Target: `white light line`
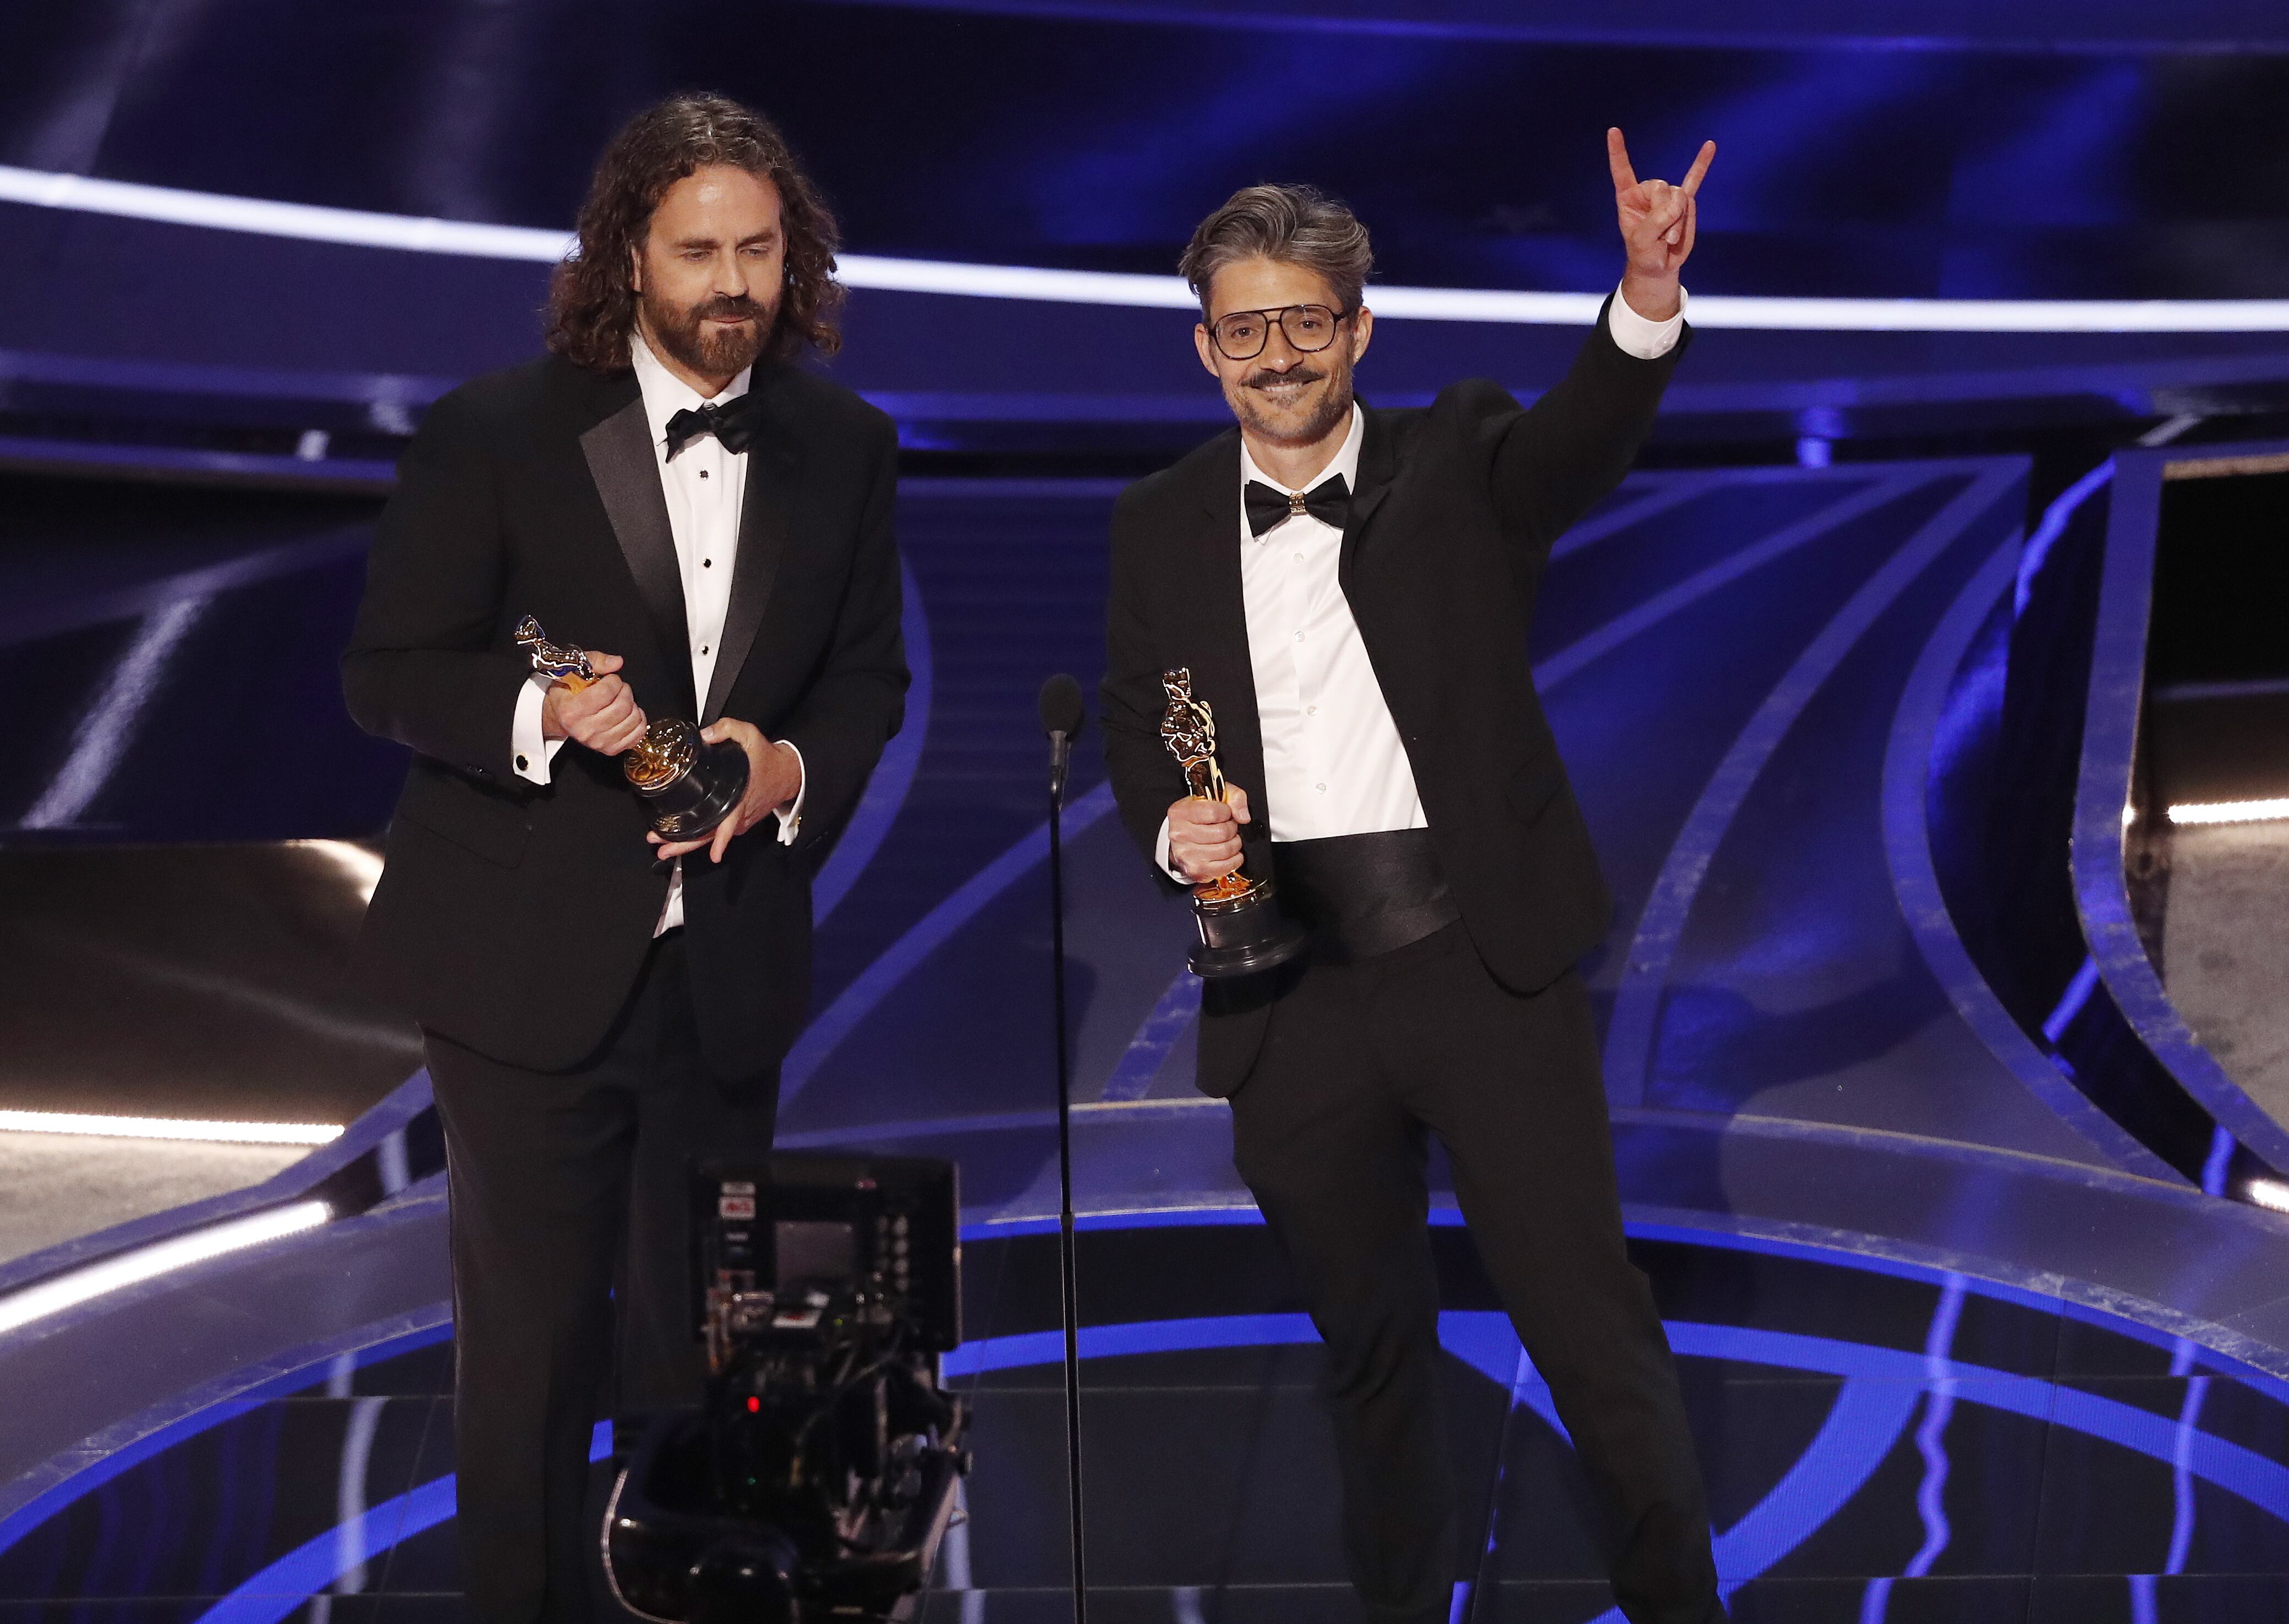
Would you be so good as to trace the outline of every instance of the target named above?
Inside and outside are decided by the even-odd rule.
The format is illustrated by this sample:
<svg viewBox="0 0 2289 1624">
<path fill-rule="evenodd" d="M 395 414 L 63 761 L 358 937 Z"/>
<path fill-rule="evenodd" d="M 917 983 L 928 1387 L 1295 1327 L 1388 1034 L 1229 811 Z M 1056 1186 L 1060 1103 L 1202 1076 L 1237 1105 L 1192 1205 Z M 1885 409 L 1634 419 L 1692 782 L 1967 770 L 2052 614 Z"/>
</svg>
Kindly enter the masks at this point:
<svg viewBox="0 0 2289 1624">
<path fill-rule="evenodd" d="M 2244 1185 L 2246 1195 L 2256 1204 L 2277 1212 L 2289 1213 L 2289 1186 L 2276 1181 L 2253 1177 Z"/>
<path fill-rule="evenodd" d="M 563 231 L 383 213 L 217 195 L 0 165 L 0 202 L 354 246 L 553 264 L 565 257 L 575 239 Z M 2289 332 L 2289 299 L 2101 300 L 1875 299 L 1699 295 L 1692 302 L 1693 322 L 1703 328 L 1787 330 L 2067 332 Z M 853 289 L 1176 310 L 1195 308 L 1192 294 L 1176 276 L 962 263 L 846 253 L 839 259 L 841 279 Z M 1603 294 L 1376 286 L 1368 301 L 1384 316 L 1503 324 L 1583 325 L 1594 318 Z"/>
<path fill-rule="evenodd" d="M 0 1109 L 0 1130 L 175 1141 L 307 1145 L 323 1144 L 339 1138 L 344 1130 L 337 1125 L 169 1118 Z"/>
<path fill-rule="evenodd" d="M 2167 815 L 2172 824 L 2214 824 L 2289 818 L 2289 797 L 2213 803 L 2189 803 L 2170 806 Z"/>
<path fill-rule="evenodd" d="M 81 1268 L 0 1299 L 0 1334 L 12 1331 L 109 1293 L 211 1259 L 324 1223 L 331 1214 L 325 1202 L 313 1199 L 195 1230 Z"/>
<path fill-rule="evenodd" d="M 898 259 L 859 254 L 837 255 L 838 279 L 856 289 L 1069 303 L 1198 311 L 1197 300 L 1182 279 L 1172 275 L 1087 271 Z"/>
<path fill-rule="evenodd" d="M 565 232 L 479 223 L 451 221 L 219 195 L 0 166 L 0 201 L 116 217 L 341 244 L 506 259 L 551 262 L 562 259 L 574 239 Z"/>
</svg>

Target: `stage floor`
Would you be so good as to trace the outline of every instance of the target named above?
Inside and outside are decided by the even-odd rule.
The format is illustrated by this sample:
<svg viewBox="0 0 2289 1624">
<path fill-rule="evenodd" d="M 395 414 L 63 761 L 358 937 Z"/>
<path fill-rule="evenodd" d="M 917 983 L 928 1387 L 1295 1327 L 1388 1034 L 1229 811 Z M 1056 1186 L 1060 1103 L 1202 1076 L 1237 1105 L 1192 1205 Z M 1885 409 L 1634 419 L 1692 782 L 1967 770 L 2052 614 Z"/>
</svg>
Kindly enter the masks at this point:
<svg viewBox="0 0 2289 1624">
<path fill-rule="evenodd" d="M 1880 1266 L 1806 1247 L 1650 1232 L 1639 1224 L 1633 1252 L 1653 1281 L 1682 1370 L 1737 1620 L 2252 1623 L 2289 1615 L 2289 1388 L 2133 1325 L 1942 1272 Z M 451 1345 L 441 1321 L 286 1373 L 271 1395 L 215 1405 L 49 1505 L 0 1551 L 0 1619 L 204 1623 L 459 1620 L 449 1402 Z M 1082 1237 L 1085 1489 L 1096 1618 L 1276 1624 L 1351 1618 L 1336 1543 L 1332 1452 L 1313 1387 L 1320 1354 L 1267 1233 L 1244 1208 L 1094 1220 Z M 922 1617 L 945 1624 L 1066 1619 L 1063 1423 L 1052 1232 L 1030 1222 L 972 1226 L 965 1241 L 968 1342 L 947 1360 L 948 1379 L 974 1405 L 977 1465 Z M 1455 1482 L 1475 1537 L 1457 1564 L 1481 1624 L 1582 1624 L 1611 1615 L 1571 1448 L 1449 1210 L 1437 1214 Z M 599 1434 L 598 1504 L 612 1463 Z"/>
</svg>

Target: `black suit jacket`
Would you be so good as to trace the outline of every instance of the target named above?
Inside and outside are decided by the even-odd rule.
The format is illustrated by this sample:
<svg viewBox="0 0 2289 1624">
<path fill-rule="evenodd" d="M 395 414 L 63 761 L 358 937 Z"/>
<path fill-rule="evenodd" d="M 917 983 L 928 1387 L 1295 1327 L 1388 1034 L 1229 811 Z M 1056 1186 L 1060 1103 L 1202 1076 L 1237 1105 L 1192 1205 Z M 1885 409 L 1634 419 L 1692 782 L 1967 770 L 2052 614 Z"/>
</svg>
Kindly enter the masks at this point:
<svg viewBox="0 0 2289 1624">
<path fill-rule="evenodd" d="M 634 372 L 599 376 L 554 356 L 476 379 L 437 402 L 406 452 L 371 553 L 365 594 L 342 671 L 349 709 L 360 726 L 415 752 L 358 950 L 363 968 L 427 1028 L 510 1064 L 562 1070 L 594 1050 L 635 983 L 667 891 L 669 867 L 652 859 L 646 814 L 615 760 L 566 744 L 545 787 L 518 776 L 510 760 L 513 711 L 530 666 L 511 635 L 521 616 L 536 615 L 554 640 L 620 655 L 637 700 L 651 716 L 742 719 L 802 751 L 807 786 L 800 839 L 784 847 L 770 819 L 734 841 L 720 866 L 700 853 L 684 863 L 685 926 L 704 1055 L 717 1073 L 745 1078 L 776 1066 L 802 1023 L 809 995 L 811 872 L 852 813 L 884 744 L 900 726 L 906 681 L 893 521 L 896 437 L 891 422 L 844 388 L 794 367 L 758 363 L 750 385 L 762 401 L 762 426 L 750 451 L 729 612 L 709 694 L 693 693 L 681 580 L 650 435 Z"/>
<path fill-rule="evenodd" d="M 1475 947 L 1498 980 L 1522 992 L 1551 983 L 1604 935 L 1611 908 L 1587 832 L 1534 687 L 1525 638 L 1543 569 L 1555 539 L 1627 473 L 1690 333 L 1659 361 L 1630 358 L 1611 341 L 1603 314 L 1565 379 L 1527 410 L 1497 385 L 1478 379 L 1448 386 L 1428 409 L 1366 411 L 1358 484 L 1342 542 L 1339 579 L 1407 752 L 1439 857 Z M 1162 669 L 1190 666 L 1196 693 L 1216 710 L 1220 766 L 1250 796 L 1256 819 L 1243 830 L 1243 864 L 1256 876 L 1272 872 L 1262 746 L 1241 588 L 1240 441 L 1235 428 L 1125 491 L 1113 518 L 1108 657 L 1102 709 L 1111 778 L 1124 823 L 1149 854 L 1169 804 L 1186 792 L 1181 772 L 1160 740 Z M 1228 1096 L 1243 1084 L 1261 1044 L 1272 982 L 1268 976 L 1208 986 L 1199 1046 L 1199 1087 Z"/>
</svg>

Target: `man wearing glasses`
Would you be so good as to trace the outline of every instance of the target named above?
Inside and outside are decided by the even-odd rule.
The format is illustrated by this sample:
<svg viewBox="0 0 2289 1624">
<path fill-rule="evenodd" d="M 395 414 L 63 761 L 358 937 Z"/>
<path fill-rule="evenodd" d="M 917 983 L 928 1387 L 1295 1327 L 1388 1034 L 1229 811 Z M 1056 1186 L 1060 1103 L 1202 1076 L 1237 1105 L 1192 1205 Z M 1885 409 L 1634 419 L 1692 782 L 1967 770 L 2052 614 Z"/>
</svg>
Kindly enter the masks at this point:
<svg viewBox="0 0 2289 1624">
<path fill-rule="evenodd" d="M 1239 426 L 1124 494 L 1115 511 L 1104 716 L 1112 778 L 1125 823 L 1171 883 L 1199 884 L 1241 867 L 1276 877 L 1281 904 L 1312 933 L 1311 954 L 1277 970 L 1205 988 L 1197 1086 L 1232 1103 L 1235 1162 L 1289 1257 L 1322 1340 L 1343 1492 L 1343 1539 L 1355 1589 L 1377 1624 L 1446 1624 L 1457 1556 L 1453 1469 L 1437 1406 L 1439 1292 L 1427 1235 L 1426 1139 L 1440 1136 L 1485 1266 L 1554 1399 L 1596 1494 L 1616 1600 L 1633 1624 L 1706 1624 L 1721 1619 L 1704 1498 L 1673 1365 L 1647 1281 L 1627 1260 L 1592 1018 L 1575 961 L 1604 937 L 1611 904 L 1532 681 L 1525 640 L 1540 574 L 1555 539 L 1626 474 L 1687 339 L 1679 271 L 1694 243 L 1696 192 L 1715 150 L 1706 144 L 1680 185 L 1636 179 L 1617 130 L 1607 137 L 1627 271 L 1567 377 L 1527 411 L 1492 382 L 1455 384 L 1426 409 L 1380 411 L 1355 400 L 1352 376 L 1371 339 L 1368 234 L 1345 207 L 1305 187 L 1248 187 L 1200 224 L 1180 265 L 1203 306 L 1195 342 Z M 1178 666 L 1216 712 L 1229 803 L 1192 800 L 1160 736 L 1162 671 Z"/>
</svg>

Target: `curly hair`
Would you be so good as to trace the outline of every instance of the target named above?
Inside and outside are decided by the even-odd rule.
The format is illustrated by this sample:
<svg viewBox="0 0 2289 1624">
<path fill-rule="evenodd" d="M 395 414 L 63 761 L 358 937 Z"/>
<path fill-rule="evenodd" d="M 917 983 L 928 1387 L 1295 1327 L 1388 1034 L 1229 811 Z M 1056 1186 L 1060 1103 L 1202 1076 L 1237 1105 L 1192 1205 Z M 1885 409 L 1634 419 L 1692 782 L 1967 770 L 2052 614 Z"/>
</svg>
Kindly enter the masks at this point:
<svg viewBox="0 0 2289 1624">
<path fill-rule="evenodd" d="M 807 345 L 830 355 L 841 346 L 838 317 L 846 291 L 833 277 L 840 230 L 819 190 L 802 171 L 782 134 L 767 118 L 723 96 L 689 93 L 674 96 L 637 115 L 603 152 L 578 219 L 578 248 L 554 270 L 546 313 L 547 347 L 583 367 L 605 373 L 626 369 L 638 299 L 629 269 L 658 203 L 674 184 L 705 166 L 726 164 L 772 183 L 780 196 L 786 250 L 783 296 L 763 355 L 773 360 L 790 360 Z"/>
<path fill-rule="evenodd" d="M 1200 299 L 1204 321 L 1208 319 L 1212 283 L 1218 270 L 1256 256 L 1296 265 L 1322 276 L 1348 312 L 1360 306 L 1374 262 L 1368 230 L 1346 205 L 1310 186 L 1263 184 L 1243 187 L 1200 222 L 1179 261 L 1178 271 Z"/>
</svg>

